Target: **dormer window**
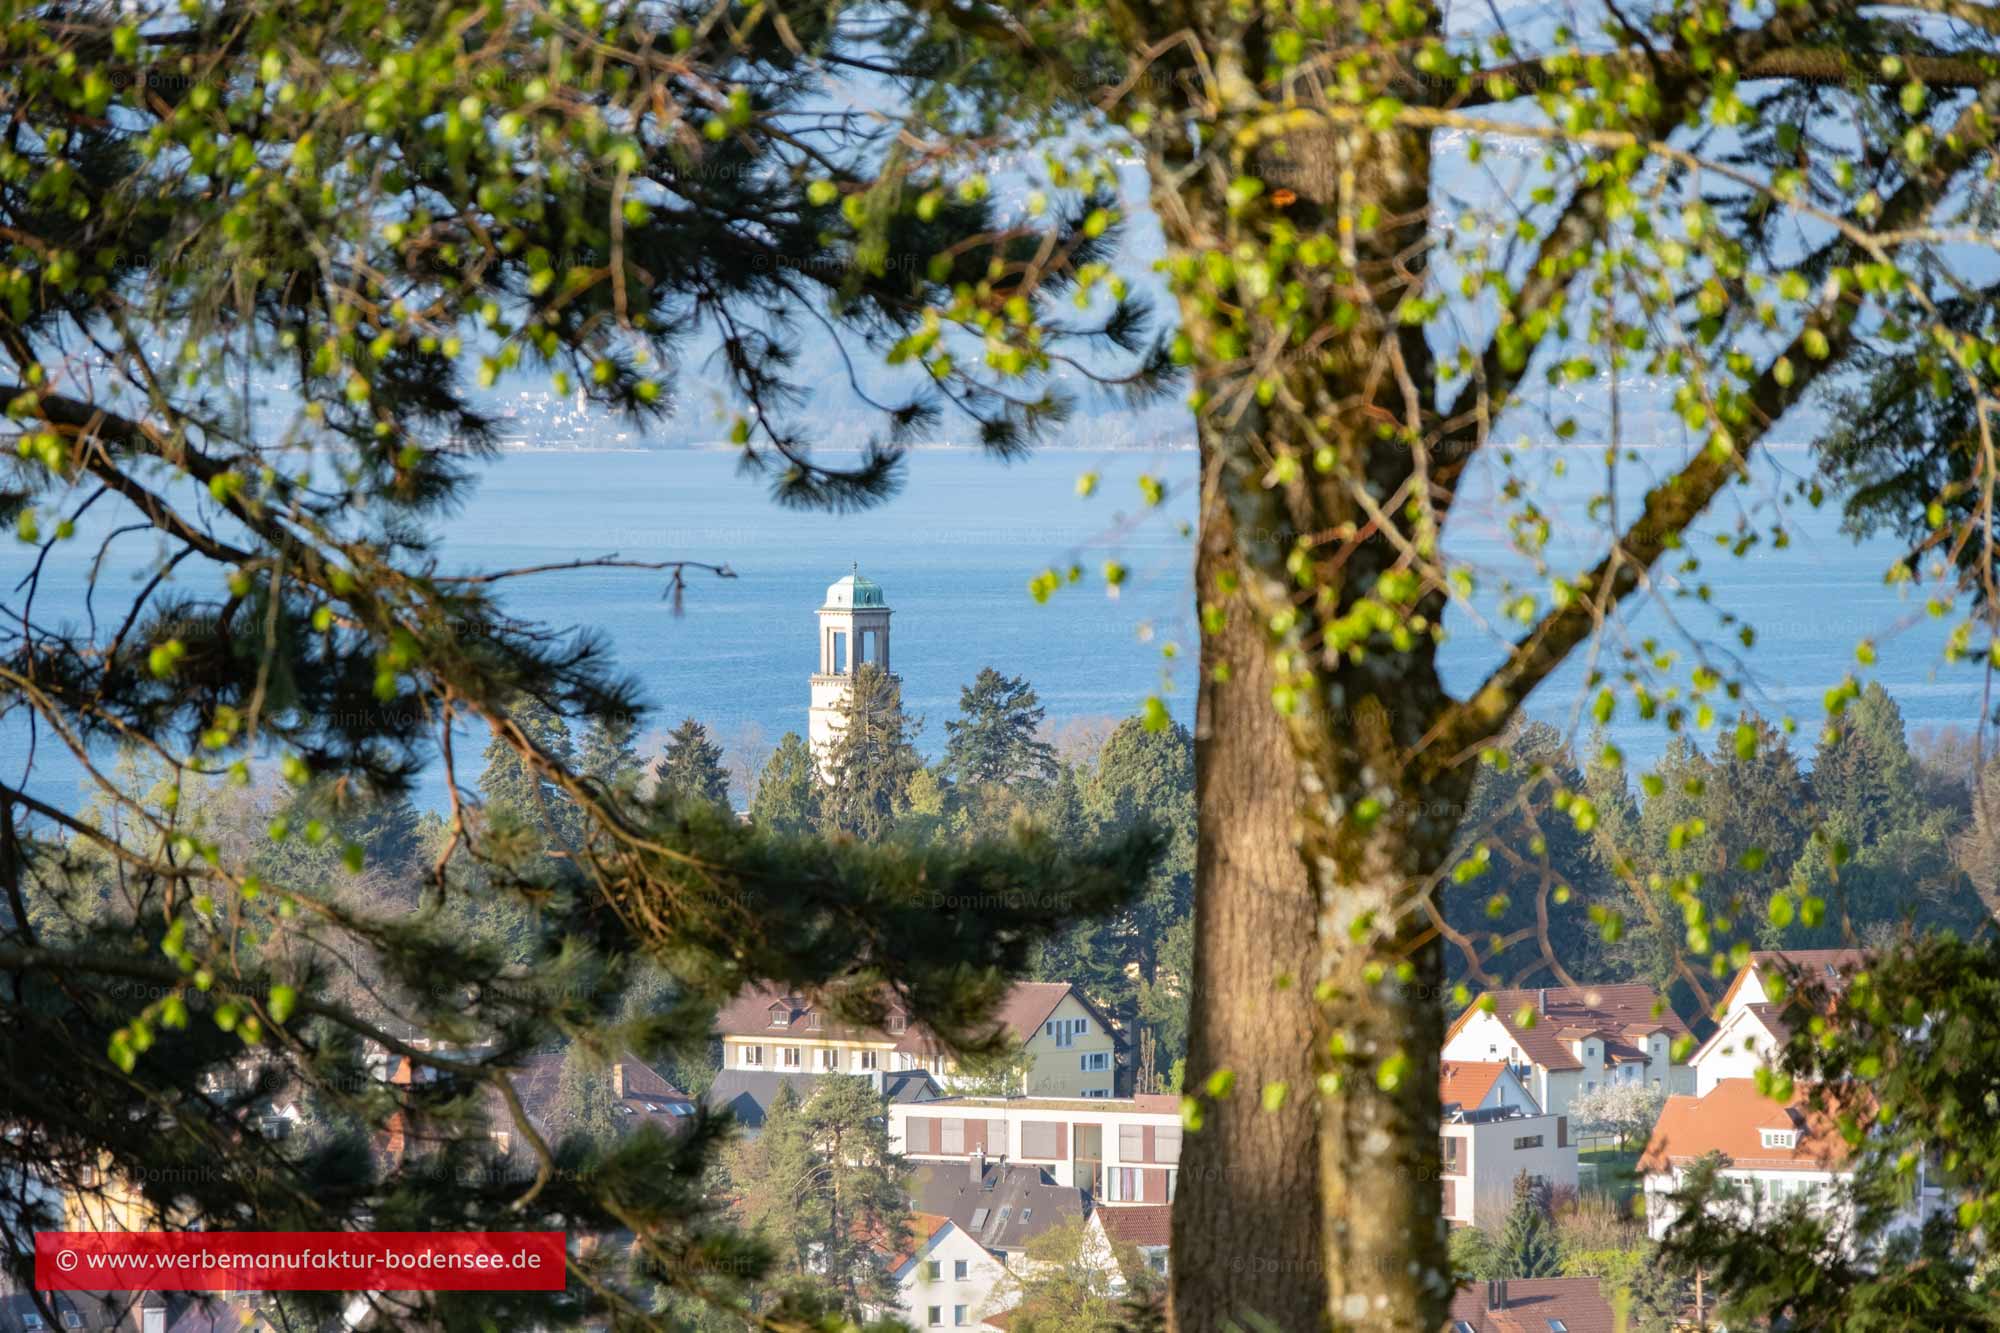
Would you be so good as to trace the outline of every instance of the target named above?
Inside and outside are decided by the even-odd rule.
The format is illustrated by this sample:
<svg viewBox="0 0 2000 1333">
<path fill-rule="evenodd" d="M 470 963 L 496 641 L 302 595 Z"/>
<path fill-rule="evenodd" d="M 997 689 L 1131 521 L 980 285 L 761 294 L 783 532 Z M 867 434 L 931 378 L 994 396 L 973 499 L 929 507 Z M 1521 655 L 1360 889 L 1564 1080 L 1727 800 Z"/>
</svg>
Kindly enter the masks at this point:
<svg viewBox="0 0 2000 1333">
<path fill-rule="evenodd" d="M 891 1035 L 904 1033 L 907 1026 L 907 1020 L 901 1012 L 892 1012 L 887 1016 L 886 1029 Z"/>
<path fill-rule="evenodd" d="M 1797 1135 L 1795 1130 L 1765 1129 L 1761 1131 L 1762 1143 L 1764 1147 L 1790 1150 L 1796 1147 Z"/>
<path fill-rule="evenodd" d="M 816 1009 L 807 1015 L 807 1025 L 809 1029 L 818 1030 L 822 1029 L 822 1016 Z"/>
<path fill-rule="evenodd" d="M 787 1006 L 775 1003 L 768 1007 L 769 1027 L 784 1027 L 789 1026 L 790 1018 L 790 1012 Z"/>
</svg>

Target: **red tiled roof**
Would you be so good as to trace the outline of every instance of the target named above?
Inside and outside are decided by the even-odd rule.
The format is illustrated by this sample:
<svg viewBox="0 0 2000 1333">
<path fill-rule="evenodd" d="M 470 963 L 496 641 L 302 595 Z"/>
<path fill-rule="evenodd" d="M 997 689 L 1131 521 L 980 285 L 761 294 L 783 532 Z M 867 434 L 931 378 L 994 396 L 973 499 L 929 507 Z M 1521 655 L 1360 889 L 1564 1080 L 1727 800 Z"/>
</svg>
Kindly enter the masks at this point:
<svg viewBox="0 0 2000 1333">
<path fill-rule="evenodd" d="M 1559 1320 L 1569 1333 L 1613 1333 L 1616 1322 L 1614 1312 L 1604 1296 L 1598 1277 L 1574 1277 L 1568 1278 L 1510 1279 L 1504 1283 L 1504 1299 L 1499 1296 L 1501 1284 L 1478 1282 L 1460 1288 L 1455 1296 L 1445 1330 L 1454 1333 L 1461 1322 L 1477 1333 L 1549 1333 L 1552 1320 Z"/>
<path fill-rule="evenodd" d="M 1143 1247 L 1165 1246 L 1169 1244 L 1171 1231 L 1171 1204 L 1145 1205 L 1101 1205 L 1094 1211 L 1106 1234 L 1113 1242 Z"/>
<path fill-rule="evenodd" d="M 911 1212 L 899 1244 L 892 1250 L 885 1240 L 878 1238 L 872 1242 L 877 1250 L 889 1256 L 888 1267 L 891 1273 L 897 1272 L 912 1260 L 936 1234 L 952 1224 L 951 1219 L 939 1214 Z"/>
<path fill-rule="evenodd" d="M 1446 1107 L 1456 1105 L 1470 1110 L 1481 1105 L 1507 1067 L 1501 1062 L 1448 1061 L 1440 1067 L 1440 1103 Z"/>
<path fill-rule="evenodd" d="M 1833 1089 L 1821 1089 L 1824 1105 L 1815 1109 L 1810 1088 L 1796 1091 L 1790 1103 L 1782 1106 L 1762 1095 L 1753 1079 L 1724 1079 L 1703 1096 L 1671 1095 L 1636 1167 L 1640 1174 L 1664 1174 L 1714 1152 L 1745 1168 L 1780 1170 L 1842 1171 L 1853 1153 L 1839 1128 Z M 1793 1149 L 1764 1146 L 1763 1129 L 1792 1129 L 1798 1135 Z M 1873 1111 L 1864 1091 L 1851 1094 L 1848 1108 L 1866 1123 Z"/>
<path fill-rule="evenodd" d="M 1579 987 L 1511 989 L 1492 991 L 1493 1013 L 1531 1062 L 1549 1069 L 1581 1069 L 1582 1063 L 1562 1038 L 1564 1029 L 1578 1029 L 1580 1034 L 1601 1033 L 1606 1036 L 1606 1055 L 1608 1060 L 1641 1058 L 1641 1051 L 1618 1036 L 1664 1030 L 1677 1037 L 1689 1033 L 1687 1026 L 1651 987 L 1640 984 L 1609 984 Z M 1477 1001 L 1452 1023 L 1447 1042 L 1481 1009 Z M 1532 1025 L 1519 1021 L 1524 1012 L 1534 1015 Z"/>
</svg>

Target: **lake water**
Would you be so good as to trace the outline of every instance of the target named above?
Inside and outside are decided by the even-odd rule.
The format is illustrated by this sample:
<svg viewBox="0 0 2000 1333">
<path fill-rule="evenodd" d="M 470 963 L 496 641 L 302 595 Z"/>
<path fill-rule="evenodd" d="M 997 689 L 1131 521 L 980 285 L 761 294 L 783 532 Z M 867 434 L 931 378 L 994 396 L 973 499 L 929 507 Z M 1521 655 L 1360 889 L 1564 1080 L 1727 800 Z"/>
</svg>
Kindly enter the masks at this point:
<svg viewBox="0 0 2000 1333">
<path fill-rule="evenodd" d="M 815 614 L 827 584 L 856 566 L 883 586 L 893 611 L 892 654 L 910 709 L 924 717 L 923 748 L 937 753 L 960 690 L 985 665 L 1030 680 L 1055 721 L 1125 716 L 1162 691 L 1177 715 L 1192 722 L 1194 629 L 1191 540 L 1179 528 L 1193 519 L 1194 455 L 1049 448 L 1010 466 L 964 451 L 924 451 L 910 457 L 903 493 L 872 512 L 832 515 L 778 510 L 726 452 L 512 453 L 494 464 L 465 509 L 442 524 L 446 569 L 513 567 L 612 555 L 635 560 L 693 559 L 730 565 L 732 581 L 692 574 L 682 615 L 662 599 L 663 575 L 635 570 L 571 570 L 513 582 L 505 604 L 522 619 L 601 630 L 652 704 L 651 741 L 685 715 L 702 719 L 725 744 L 804 728 L 816 646 Z M 1876 673 L 1899 699 L 1911 727 L 1978 724 L 1982 673 L 1941 663 L 1944 628 L 1921 617 L 1921 600 L 1882 584 L 1894 543 L 1853 544 L 1823 510 L 1791 515 L 1792 549 L 1710 562 L 1716 603 L 1738 610 L 1759 630 L 1756 651 L 1741 655 L 1758 708 L 1798 716 L 1806 744 L 1817 727 L 1822 693 L 1853 666 L 1855 641 L 1873 635 L 1883 644 Z M 1520 568 L 1507 553 L 1491 475 L 1471 480 L 1447 538 L 1453 553 L 1491 569 Z M 81 540 L 50 561 L 37 607 L 38 619 L 79 617 L 87 546 Z M 1495 640 L 1460 615 L 1444 657 L 1453 687 L 1470 687 L 1496 657 Z M 43 743 L 30 783 L 50 799 L 72 800 L 79 774 Z M 1026 591 L 1038 569 L 1081 561 L 1088 577 L 1040 605 Z M 107 593 L 130 584 L 153 547 L 126 539 L 107 566 Z M 1536 699 L 1536 713 L 1567 723 L 1577 698 L 1575 666 Z M 1545 470 L 1535 484 L 1551 509 L 1591 489 L 1578 472 L 1560 478 Z M 1733 633 L 1700 607 L 1675 611 L 1686 631 L 1735 648 Z M 1658 752 L 1664 733 L 1628 722 L 1613 733 L 1635 759 Z M 1121 596 L 1108 600 L 1095 570 L 1113 552 L 1132 569 Z M 0 554 L 7 608 L 30 555 L 12 542 Z M 12 726 L 0 732 L 7 780 L 20 779 L 25 733 Z M 1155 512 L 1140 503 L 1141 473 L 1166 481 L 1169 500 Z M 1079 499 L 1075 480 L 1086 471 L 1101 474 L 1096 498 Z M 1641 614 L 1635 635 L 1672 629 L 1660 612 Z"/>
</svg>

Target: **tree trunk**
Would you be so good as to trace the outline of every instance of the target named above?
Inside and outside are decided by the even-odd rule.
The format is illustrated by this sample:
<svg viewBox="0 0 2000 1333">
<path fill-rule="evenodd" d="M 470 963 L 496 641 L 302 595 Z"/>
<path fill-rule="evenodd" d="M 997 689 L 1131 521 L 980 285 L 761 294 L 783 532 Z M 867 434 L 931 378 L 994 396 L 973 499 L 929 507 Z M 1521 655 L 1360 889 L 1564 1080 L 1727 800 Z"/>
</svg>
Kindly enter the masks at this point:
<svg viewBox="0 0 2000 1333">
<path fill-rule="evenodd" d="M 1203 467 L 1202 541 L 1196 572 L 1204 625 L 1197 761 L 1196 959 L 1187 1090 L 1198 1099 L 1203 1125 L 1186 1139 L 1174 1228 L 1173 1327 L 1203 1333 L 1256 1313 L 1282 1329 L 1432 1330 L 1442 1326 L 1453 1294 L 1438 1180 L 1438 1059 L 1443 1030 L 1442 954 L 1422 900 L 1448 853 L 1470 780 L 1469 765 L 1425 752 L 1428 732 L 1451 702 L 1436 676 L 1434 635 L 1443 592 L 1409 578 L 1410 551 L 1435 545 L 1429 448 L 1438 424 L 1435 370 L 1423 327 L 1399 314 L 1423 289 L 1430 211 L 1428 136 L 1419 132 L 1305 126 L 1259 148 L 1243 169 L 1265 187 L 1246 204 L 1217 197 L 1222 174 L 1153 172 L 1185 183 L 1156 201 L 1181 272 L 1181 324 L 1196 349 Z M 1334 262 L 1301 276 L 1285 307 L 1265 299 L 1276 279 L 1259 265 L 1279 235 L 1336 239 Z M 1246 83 L 1226 42 L 1216 46 L 1218 86 Z M 1241 141 L 1226 117 L 1215 142 Z M 1207 1079 L 1233 1071 L 1233 1090 Z"/>
<path fill-rule="evenodd" d="M 1283 722 L 1269 702 L 1272 677 L 1254 615 L 1238 594 L 1219 599 L 1228 624 L 1204 642 L 1196 737 L 1198 836 L 1194 914 L 1197 937 L 1185 1087 L 1196 1094 L 1224 1070 L 1235 1076 L 1234 1094 L 1202 1100 L 1202 1123 L 1184 1139 L 1172 1234 L 1171 1305 L 1173 1327 L 1186 1333 L 1210 1333 L 1259 1314 L 1281 1330 L 1309 1330 L 1320 1326 L 1326 1306 L 1326 1278 L 1316 1209 L 1319 1163 L 1312 1149 L 1317 1109 L 1313 1091 L 1315 904 L 1294 831 L 1298 793 Z M 1196 583 L 1205 602 L 1233 564 L 1229 517 L 1206 488 Z M 1281 1083 L 1287 1091 L 1282 1106 L 1263 1110 L 1263 1088 Z M 1218 684 L 1209 672 L 1218 661 L 1231 663 L 1232 679 Z"/>
</svg>

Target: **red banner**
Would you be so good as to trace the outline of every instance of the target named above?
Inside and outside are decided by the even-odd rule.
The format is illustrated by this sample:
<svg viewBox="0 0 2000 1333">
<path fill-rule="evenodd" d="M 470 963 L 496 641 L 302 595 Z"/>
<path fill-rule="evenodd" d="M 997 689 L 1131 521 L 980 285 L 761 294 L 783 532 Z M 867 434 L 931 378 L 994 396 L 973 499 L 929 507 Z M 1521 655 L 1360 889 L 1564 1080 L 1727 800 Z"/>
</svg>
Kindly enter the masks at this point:
<svg viewBox="0 0 2000 1333">
<path fill-rule="evenodd" d="M 228 1232 L 36 1232 L 35 1283 L 40 1289 L 102 1291 L 531 1291 L 561 1290 L 565 1285 L 565 1236 L 563 1232 Z"/>
</svg>

